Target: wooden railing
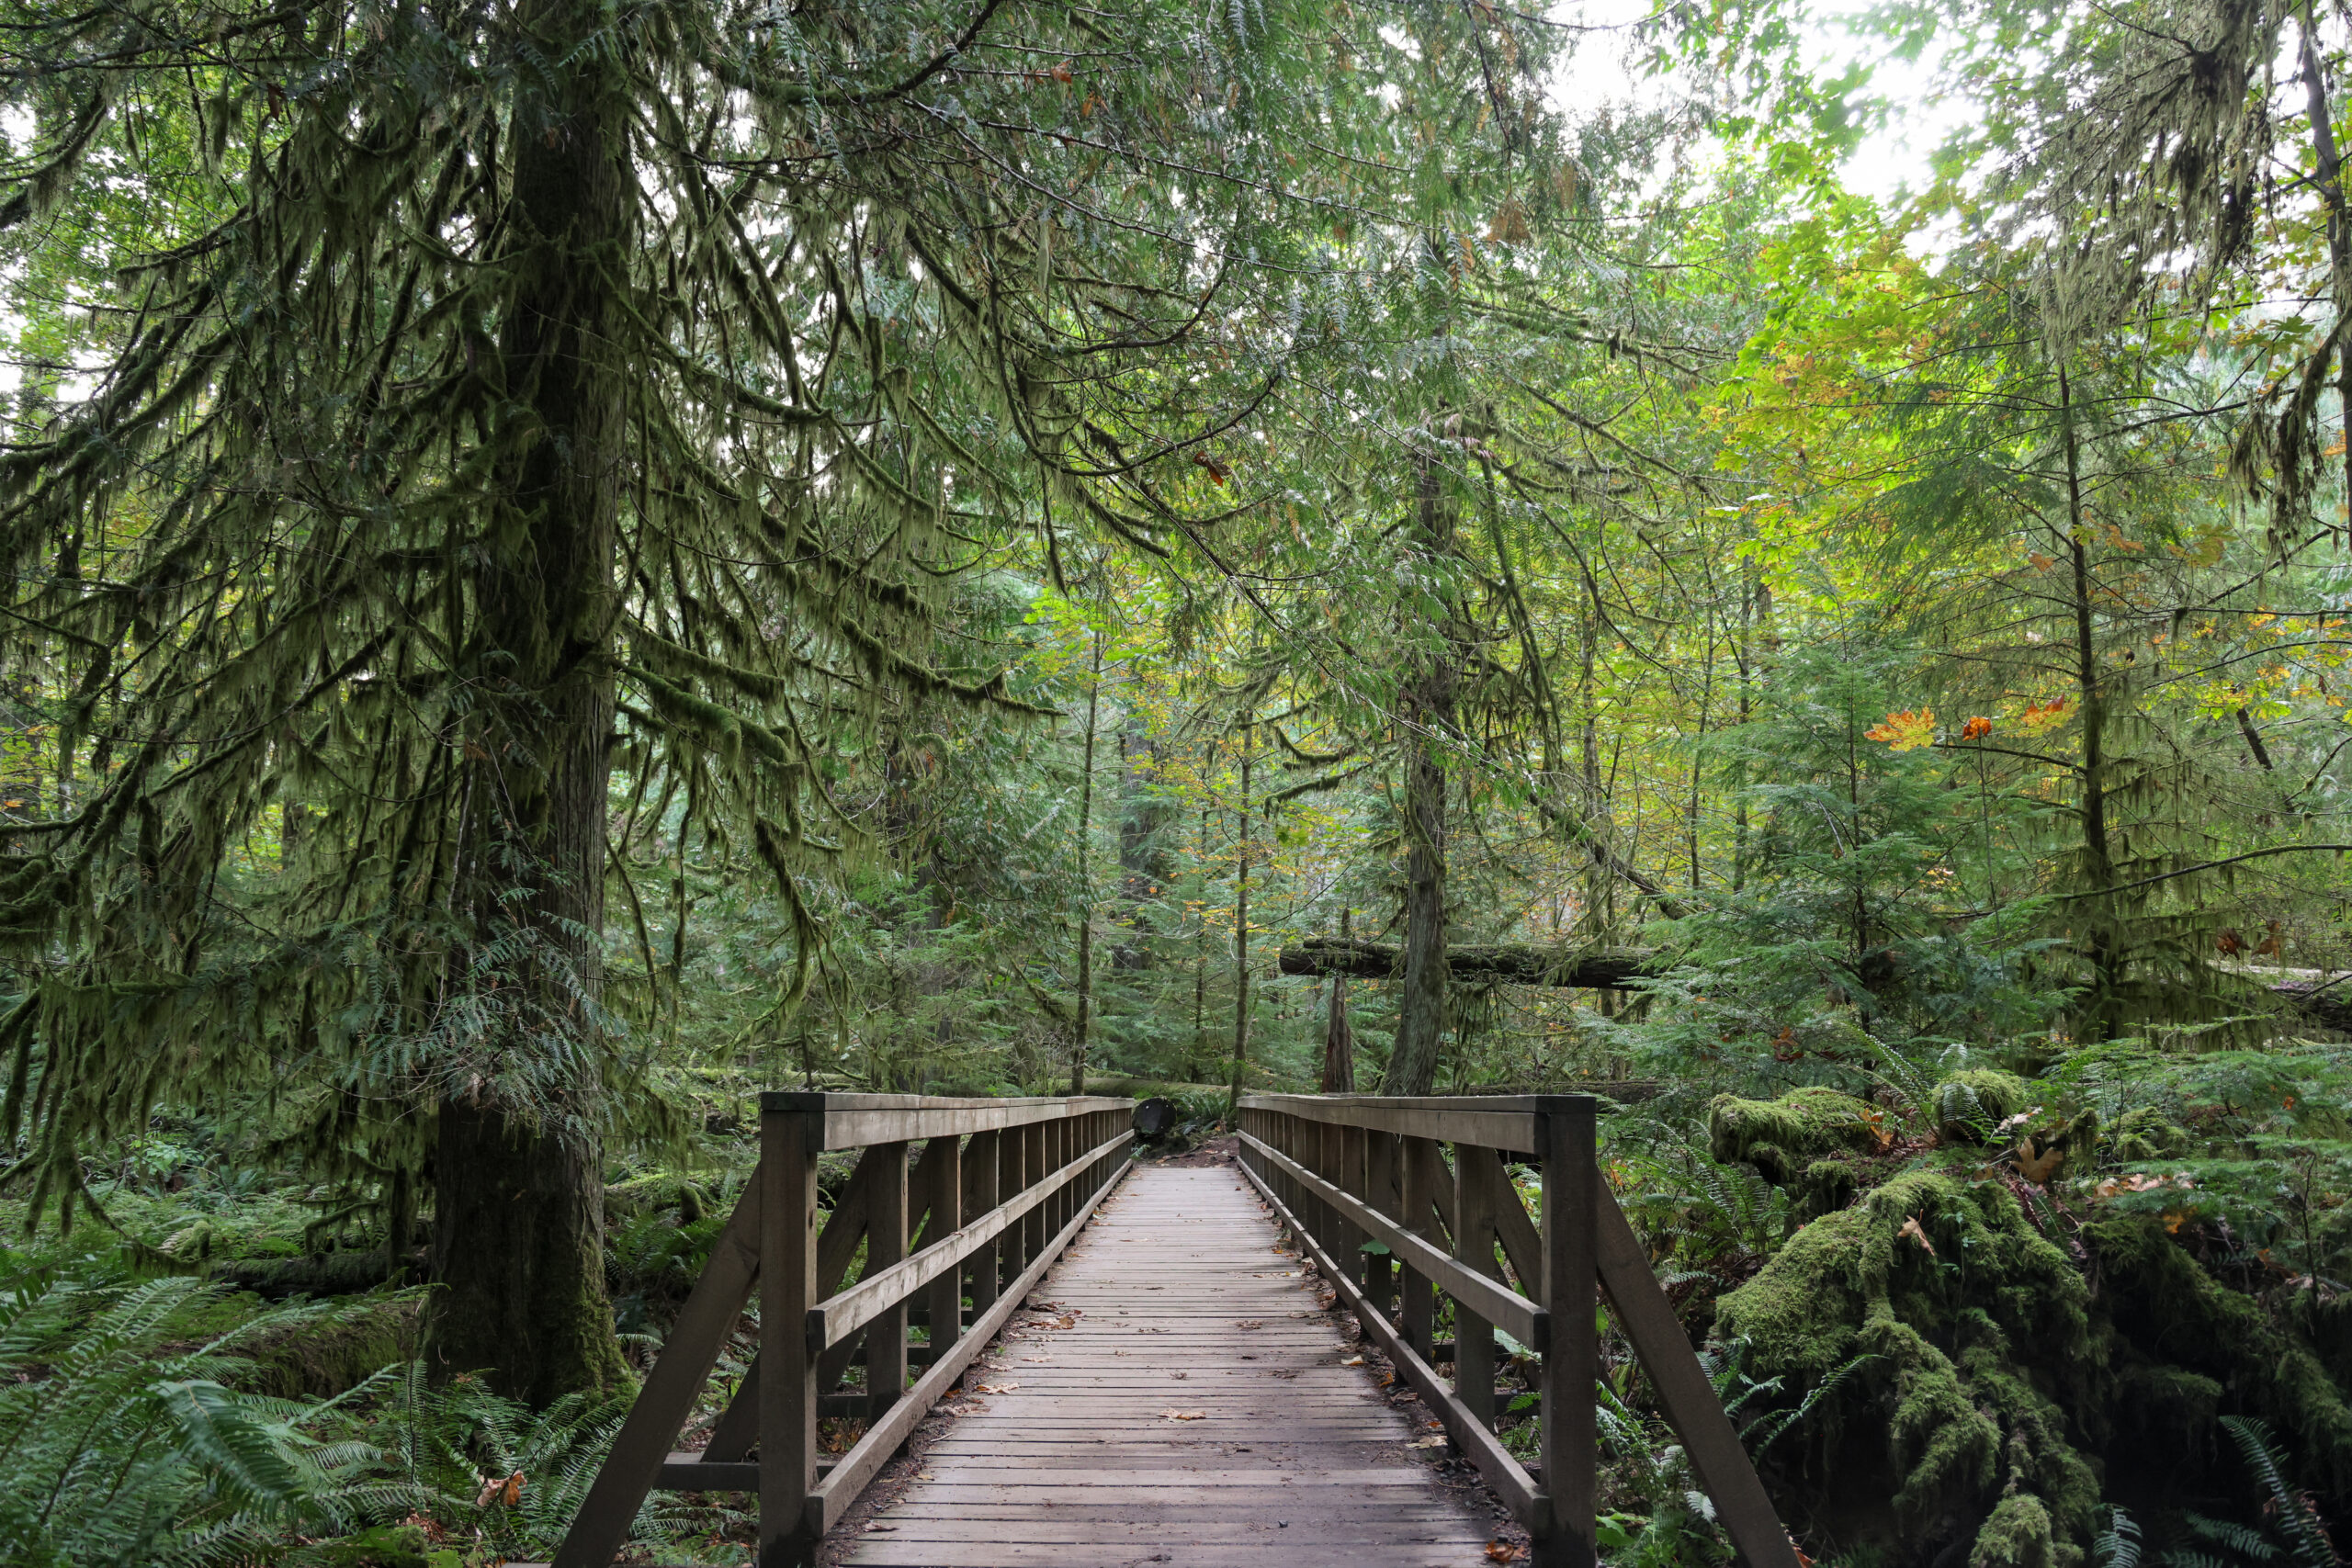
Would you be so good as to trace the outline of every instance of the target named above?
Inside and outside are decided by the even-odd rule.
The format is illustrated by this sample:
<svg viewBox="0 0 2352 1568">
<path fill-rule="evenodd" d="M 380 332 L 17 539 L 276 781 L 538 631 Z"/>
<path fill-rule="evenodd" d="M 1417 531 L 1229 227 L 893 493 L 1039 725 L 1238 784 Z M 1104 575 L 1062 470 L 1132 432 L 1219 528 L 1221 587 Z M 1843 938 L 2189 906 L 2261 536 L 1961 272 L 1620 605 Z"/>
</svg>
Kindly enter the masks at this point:
<svg viewBox="0 0 2352 1568">
<path fill-rule="evenodd" d="M 1133 1101 L 1101 1098 L 973 1100 L 818 1093 L 763 1094 L 760 1161 L 554 1560 L 555 1568 L 610 1568 L 650 1490 L 757 1492 L 761 1568 L 809 1563 L 822 1537 L 1007 1319 L 1126 1169 Z M 756 1285 L 761 1297 L 758 1356 L 700 1452 L 671 1452 Z M 852 1147 L 864 1151 L 820 1224 L 819 1155 Z M 865 1416 L 865 1433 L 835 1461 L 819 1454 L 820 1415 Z M 863 1362 L 864 1389 L 840 1392 L 846 1371 Z M 909 1324 L 928 1327 L 928 1344 L 910 1348 Z M 910 1365 L 928 1368 L 909 1386 Z"/>
<path fill-rule="evenodd" d="M 1636 1238 L 1596 1168 L 1594 1100 L 1577 1095 L 1427 1099 L 1253 1095 L 1239 1100 L 1243 1168 L 1362 1324 L 1532 1535 L 1536 1563 L 1582 1568 L 1594 1562 L 1599 1288 L 1643 1365 L 1734 1545 L 1749 1568 L 1797 1568 L 1798 1558 Z M 1541 1445 L 1537 1470 L 1523 1465 L 1497 1435 L 1496 1328 L 1540 1358 Z M 1452 1383 L 1434 1370 L 1445 1348 L 1433 1337 L 1439 1293 L 1453 1302 Z M 1541 1169 L 1540 1228 L 1508 1169 L 1514 1159 Z"/>
</svg>

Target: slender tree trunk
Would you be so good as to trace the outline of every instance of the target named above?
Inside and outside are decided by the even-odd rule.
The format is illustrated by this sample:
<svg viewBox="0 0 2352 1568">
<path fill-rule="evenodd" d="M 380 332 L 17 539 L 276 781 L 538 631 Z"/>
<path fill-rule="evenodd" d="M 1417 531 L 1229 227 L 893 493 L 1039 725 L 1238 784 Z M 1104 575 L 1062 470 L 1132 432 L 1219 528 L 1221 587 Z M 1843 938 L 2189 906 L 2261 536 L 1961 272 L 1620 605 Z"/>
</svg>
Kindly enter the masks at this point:
<svg viewBox="0 0 2352 1568">
<path fill-rule="evenodd" d="M 2341 154 L 2335 136 L 2332 107 L 2315 35 L 2312 8 L 2307 5 L 2300 17 L 2301 73 L 2304 78 L 2314 153 L 2313 184 L 2324 209 L 2330 265 L 2331 302 L 2339 320 L 2352 314 L 2352 213 L 2346 212 Z M 2337 382 L 2340 413 L 2352 430 L 2352 352 L 2338 352 Z M 2352 542 L 2352 441 L 2347 441 L 2345 453 L 2346 517 L 2339 536 Z"/>
<path fill-rule="evenodd" d="M 610 652 L 628 378 L 610 352 L 618 324 L 616 277 L 631 237 L 636 189 L 625 160 L 627 70 L 604 48 L 589 46 L 606 14 L 585 0 L 537 0 L 524 17 L 548 68 L 524 84 L 513 117 L 515 287 L 499 347 L 514 398 L 505 498 L 490 518 L 474 582 L 477 636 L 464 660 L 477 703 L 464 745 L 474 775 L 466 793 L 458 899 L 476 928 L 476 951 L 459 955 L 449 986 L 496 1010 L 492 1033 L 447 1085 L 438 1110 L 428 1361 L 436 1378 L 482 1371 L 494 1390 L 541 1405 L 574 1390 L 618 1388 L 627 1381 L 603 1281 L 601 1159 L 593 1133 L 601 1087 L 594 1078 L 605 850 L 605 825 L 615 697 Z M 503 946 L 495 991 L 466 963 Z"/>
<path fill-rule="evenodd" d="M 2106 704 L 2095 638 L 2078 435 L 2069 378 L 2063 367 L 2059 372 L 2063 442 L 2066 474 L 2075 665 L 2081 710 L 2082 750 L 2080 818 L 2086 891 L 2100 892 L 2114 886 L 2115 877 L 2107 818 Z M 2118 996 L 2125 973 L 2116 924 L 2118 913 L 2110 899 L 2091 899 L 2085 904 L 2093 923 L 2085 948 L 2097 977 L 2084 1037 L 2093 1042 L 2110 1038 L 2117 1021 Z"/>
<path fill-rule="evenodd" d="M 1201 1057 L 1206 1042 L 1205 1022 L 1206 983 L 1209 964 L 1208 924 L 1205 913 L 1206 905 L 1204 897 L 1196 927 L 1195 942 L 1195 976 L 1193 1025 L 1193 1049 L 1187 1064 L 1188 1081 L 1200 1081 Z M 1210 825 L 1210 811 L 1204 807 L 1202 813 L 1200 840 L 1203 858 L 1205 863 Z"/>
<path fill-rule="evenodd" d="M 1399 706 L 1398 739 L 1405 754 L 1406 794 L 1404 828 L 1407 848 L 1405 959 L 1397 1032 L 1380 1089 L 1384 1095 L 1426 1096 L 1435 1081 L 1446 1010 L 1445 906 L 1447 840 L 1445 746 L 1453 728 L 1456 660 L 1450 626 L 1441 627 L 1441 648 L 1422 655 Z M 1453 544 L 1451 511 L 1442 502 L 1437 460 L 1425 457 L 1419 468 L 1418 531 L 1421 554 L 1433 560 L 1452 554 Z"/>
<path fill-rule="evenodd" d="M 1325 1039 L 1323 1062 L 1318 1091 L 1327 1094 L 1348 1094 L 1355 1092 L 1352 1035 L 1347 1003 L 1347 982 L 1344 975 L 1333 974 Z M 1340 936 L 1343 942 L 1349 940 L 1351 910 L 1343 908 Z"/>
<path fill-rule="evenodd" d="M 1094 910 L 1091 845 L 1091 814 L 1102 658 L 1102 637 L 1098 630 L 1094 637 L 1083 750 L 1080 809 L 1078 827 L 1080 897 L 1077 955 L 1078 976 L 1075 1037 L 1069 1091 L 1073 1096 L 1084 1094 L 1093 1009 L 1093 938 Z"/>
<path fill-rule="evenodd" d="M 1248 1053 L 1251 1021 L 1249 957 L 1249 876 L 1250 865 L 1250 800 L 1254 737 L 1245 726 L 1240 761 L 1235 945 L 1236 1000 L 1232 1065 L 1227 1111 L 1228 1123 L 1237 1112 Z"/>
</svg>

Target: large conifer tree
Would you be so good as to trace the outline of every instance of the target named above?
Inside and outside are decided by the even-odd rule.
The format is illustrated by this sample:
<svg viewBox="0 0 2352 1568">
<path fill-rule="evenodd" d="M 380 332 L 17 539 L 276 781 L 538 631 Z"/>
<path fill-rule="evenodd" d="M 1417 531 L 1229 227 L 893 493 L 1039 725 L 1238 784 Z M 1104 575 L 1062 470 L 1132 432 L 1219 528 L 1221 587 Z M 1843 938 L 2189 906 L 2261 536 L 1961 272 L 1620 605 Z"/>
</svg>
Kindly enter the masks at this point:
<svg viewBox="0 0 2352 1568">
<path fill-rule="evenodd" d="M 614 798 L 658 798 L 768 864 L 809 951 L 818 939 L 802 887 L 859 829 L 842 799 L 868 717 L 898 693 L 1002 705 L 993 671 L 925 662 L 934 585 L 1030 528 L 1051 572 L 1080 533 L 1224 569 L 1196 512 L 1230 507 L 1191 459 L 1263 400 L 1350 302 L 1351 257 L 1430 175 L 1379 67 L 1405 61 L 1371 15 L 1316 6 L 1045 8 L 1013 3 L 526 0 L 523 3 L 191 0 L 84 8 L 0 6 L 13 96 L 40 129 L 0 206 L 19 302 L 95 373 L 89 396 L 35 378 L 0 473 L 0 533 L 16 575 L 4 657 L 54 705 L 44 762 L 59 784 L 13 841 L 0 919 L 21 985 L 6 1018 L 6 1126 L 44 1202 L 72 1213 L 85 1152 L 168 1102 L 268 1092 L 324 1168 L 379 1196 L 397 1247 L 423 1190 L 434 1201 L 432 1356 L 537 1400 L 617 1377 L 601 1275 L 599 1140 L 659 1119 L 599 985 Z M 1495 103 L 1515 118 L 1544 51 L 1537 20 L 1442 7 L 1452 33 L 1489 51 Z"/>
</svg>

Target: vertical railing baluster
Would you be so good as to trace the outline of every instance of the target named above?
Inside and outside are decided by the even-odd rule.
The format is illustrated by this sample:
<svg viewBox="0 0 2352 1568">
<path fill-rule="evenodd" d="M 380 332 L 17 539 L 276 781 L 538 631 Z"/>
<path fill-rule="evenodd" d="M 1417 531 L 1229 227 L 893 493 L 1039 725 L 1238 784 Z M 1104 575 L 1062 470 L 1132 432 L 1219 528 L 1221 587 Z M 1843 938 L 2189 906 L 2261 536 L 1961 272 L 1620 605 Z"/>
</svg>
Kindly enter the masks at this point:
<svg viewBox="0 0 2352 1568">
<path fill-rule="evenodd" d="M 1440 1158 L 1436 1144 L 1426 1138 L 1407 1135 L 1400 1139 L 1399 1156 L 1400 1225 L 1409 1232 L 1440 1246 L 1443 1239 L 1436 1234 L 1434 1166 Z M 1434 1283 L 1399 1259 L 1398 1277 L 1401 1301 L 1400 1327 L 1406 1340 L 1423 1359 L 1434 1361 Z"/>
<path fill-rule="evenodd" d="M 1023 1190 L 1041 1181 L 1048 1168 L 1048 1122 L 1039 1122 L 1023 1125 Z M 1031 1209 L 1023 1224 L 1023 1265 L 1024 1269 L 1041 1255 L 1052 1233 L 1046 1228 L 1049 1211 L 1046 1204 Z"/>
<path fill-rule="evenodd" d="M 907 1143 L 874 1145 L 867 1157 L 878 1162 L 870 1188 L 866 1260 L 861 1278 L 868 1278 L 907 1257 L 909 1217 Z M 907 1310 L 903 1302 L 888 1309 L 865 1328 L 867 1362 L 867 1420 L 877 1421 L 902 1394 L 907 1385 Z"/>
<path fill-rule="evenodd" d="M 991 1129 L 974 1134 L 963 1152 L 966 1187 L 964 1212 L 967 1218 L 977 1219 L 989 1213 L 1001 1201 L 999 1182 L 1001 1131 Z M 996 1302 L 1001 1289 L 999 1265 L 1001 1244 L 992 1242 L 977 1252 L 969 1262 L 970 1293 L 976 1318 Z"/>
<path fill-rule="evenodd" d="M 1453 1233 L 1455 1258 L 1476 1273 L 1499 1278 L 1495 1260 L 1495 1185 L 1503 1179 L 1493 1151 L 1459 1142 L 1455 1145 Z M 1494 1382 L 1496 1349 L 1492 1325 L 1457 1301 L 1455 1304 L 1455 1387 L 1458 1399 L 1484 1425 L 1492 1430 L 1495 1423 Z"/>
<path fill-rule="evenodd" d="M 963 1224 L 962 1201 L 964 1193 L 960 1135 L 950 1134 L 933 1141 L 924 1162 L 931 1173 L 930 1211 L 925 1235 L 927 1244 L 936 1244 L 956 1232 Z M 950 1268 L 931 1283 L 926 1293 L 932 1360 L 934 1365 L 962 1335 L 962 1269 Z"/>
<path fill-rule="evenodd" d="M 1402 1212 L 1399 1189 L 1399 1139 L 1384 1130 L 1367 1130 L 1365 1136 L 1365 1201 L 1374 1211 L 1401 1221 Z M 1366 1256 L 1364 1281 L 1369 1301 L 1383 1316 L 1402 1330 L 1397 1300 L 1397 1262 L 1391 1252 Z"/>
</svg>

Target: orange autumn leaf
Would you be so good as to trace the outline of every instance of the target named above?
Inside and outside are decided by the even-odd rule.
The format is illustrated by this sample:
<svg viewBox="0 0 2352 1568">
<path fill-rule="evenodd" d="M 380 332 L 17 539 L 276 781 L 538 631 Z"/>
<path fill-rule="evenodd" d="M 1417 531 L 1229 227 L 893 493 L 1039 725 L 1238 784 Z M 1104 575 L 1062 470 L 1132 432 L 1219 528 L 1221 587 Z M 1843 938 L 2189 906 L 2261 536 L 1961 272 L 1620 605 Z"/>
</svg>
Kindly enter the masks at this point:
<svg viewBox="0 0 2352 1568">
<path fill-rule="evenodd" d="M 1936 721 L 1932 708 L 1923 708 L 1915 712 L 1906 711 L 1889 714 L 1882 723 L 1864 732 L 1866 739 L 1887 743 L 1893 750 L 1903 751 L 1928 746 L 1933 742 Z"/>
<path fill-rule="evenodd" d="M 1961 732 L 1962 740 L 1976 740 L 1990 735 L 1994 727 L 1989 716 L 1976 716 L 1966 720 Z"/>
<path fill-rule="evenodd" d="M 2018 725 L 2029 733 L 2041 733 L 2064 721 L 2073 710 L 2073 704 L 2066 698 L 2055 698 L 2046 704 L 2029 705 L 2018 719 Z"/>
</svg>

